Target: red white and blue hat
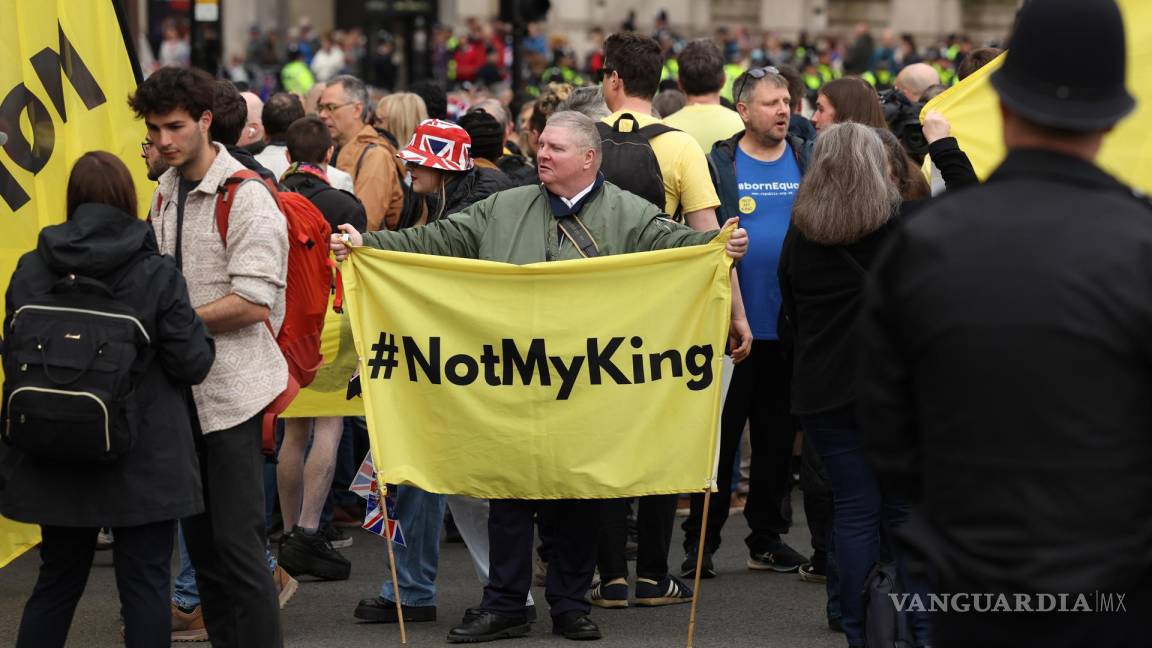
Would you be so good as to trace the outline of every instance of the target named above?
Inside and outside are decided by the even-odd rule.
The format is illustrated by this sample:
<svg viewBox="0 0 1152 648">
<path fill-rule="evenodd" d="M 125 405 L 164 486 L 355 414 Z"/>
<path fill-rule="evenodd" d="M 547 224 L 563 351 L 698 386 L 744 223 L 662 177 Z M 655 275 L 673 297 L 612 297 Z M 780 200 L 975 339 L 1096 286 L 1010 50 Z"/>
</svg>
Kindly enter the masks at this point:
<svg viewBox="0 0 1152 648">
<path fill-rule="evenodd" d="M 434 119 L 429 119 L 420 123 L 408 145 L 398 152 L 398 157 L 408 163 L 440 170 L 459 172 L 470 170 L 474 166 L 470 151 L 471 141 L 469 134 L 461 127 L 451 122 Z"/>
</svg>

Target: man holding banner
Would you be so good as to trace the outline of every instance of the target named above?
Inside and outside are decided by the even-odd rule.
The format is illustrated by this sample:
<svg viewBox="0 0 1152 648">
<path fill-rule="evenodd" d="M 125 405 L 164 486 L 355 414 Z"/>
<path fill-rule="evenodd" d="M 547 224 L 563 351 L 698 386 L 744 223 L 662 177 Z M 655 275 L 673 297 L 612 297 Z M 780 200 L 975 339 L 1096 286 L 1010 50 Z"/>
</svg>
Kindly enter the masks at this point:
<svg viewBox="0 0 1152 648">
<path fill-rule="evenodd" d="M 539 171 L 543 187 L 524 187 L 501 192 L 435 224 L 406 230 L 370 232 L 362 236 L 351 228 L 340 227 L 343 233 L 333 236 L 332 248 L 338 260 L 347 259 L 351 247 L 365 246 L 391 250 L 526 264 L 701 245 L 713 239 L 716 232 L 697 232 L 671 221 L 651 204 L 604 181 L 600 168 L 600 139 L 593 120 L 572 111 L 554 114 L 540 136 Z M 532 578 L 533 516 L 541 502 L 533 499 L 507 499 L 527 494 L 507 491 L 504 498 L 492 498 L 490 511 L 491 573 L 479 611 L 449 633 L 448 642 L 480 642 L 522 636 L 530 631 L 523 607 Z M 553 633 L 572 639 L 600 639 L 600 630 L 588 616 L 591 607 L 585 598 L 595 565 L 600 505 L 601 494 L 583 494 L 581 499 L 557 498 L 556 544 L 545 588 L 553 619 Z M 736 228 L 726 245 L 727 255 L 739 260 L 749 245 L 745 231 Z M 507 413 L 511 416 L 533 417 L 537 408 Z M 600 454 L 614 452 L 613 447 L 594 448 Z M 731 219 L 725 227 L 736 227 L 738 219 Z M 713 465 L 713 456 L 703 460 Z"/>
<path fill-rule="evenodd" d="M 1126 84 L 1125 24 L 1114 0 L 1035 0 L 1024 6 L 1003 66 L 993 74 L 1008 156 L 982 186 L 939 197 L 898 230 L 873 270 L 861 317 L 860 417 L 881 486 L 914 502 L 917 510 L 902 534 L 913 549 L 904 555 L 925 561 L 933 590 L 913 594 L 923 600 L 982 595 L 996 607 L 932 609 L 935 645 L 1148 646 L 1151 638 L 1148 614 L 1152 600 L 1152 443 L 1148 388 L 1152 381 L 1152 271 L 1152 204 L 1096 165 L 1104 137 L 1137 106 Z M 1068 48 L 1065 36 L 1074 33 L 1092 48 Z"/>
</svg>

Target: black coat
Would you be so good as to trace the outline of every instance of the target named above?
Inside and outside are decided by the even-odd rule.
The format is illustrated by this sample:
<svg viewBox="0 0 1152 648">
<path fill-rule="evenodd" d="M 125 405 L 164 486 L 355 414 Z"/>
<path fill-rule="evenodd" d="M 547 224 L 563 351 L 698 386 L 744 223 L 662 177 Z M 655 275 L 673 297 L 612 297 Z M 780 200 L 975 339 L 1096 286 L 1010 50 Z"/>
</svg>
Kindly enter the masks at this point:
<svg viewBox="0 0 1152 648">
<path fill-rule="evenodd" d="M 781 340 L 787 342 L 793 351 L 792 410 L 795 415 L 814 415 L 849 406 L 855 402 L 856 354 L 854 332 L 867 270 L 895 226 L 924 205 L 927 201 L 905 201 L 890 221 L 876 231 L 849 245 L 822 245 L 808 241 L 794 226 L 790 225 L 783 244 L 777 272 L 782 294 Z M 968 158 L 954 138 L 945 138 L 933 143 L 929 150 L 944 177 L 947 189 L 953 191 L 979 182 Z"/>
<path fill-rule="evenodd" d="M 425 196 L 419 196 L 419 200 L 412 201 L 413 208 L 401 218 L 399 230 L 413 226 L 421 217 L 420 210 L 426 211 L 427 217 L 426 223 L 430 223 L 460 211 L 492 194 L 515 186 L 503 172 L 493 169 L 475 167 L 469 171 L 453 174 L 452 178 L 446 178 L 443 195 L 443 206 L 440 194 Z"/>
<path fill-rule="evenodd" d="M 194 515 L 204 510 L 199 469 L 194 444 L 189 387 L 205 379 L 215 358 L 213 340 L 191 306 L 185 282 L 171 257 L 160 255 L 151 226 L 106 205 L 86 204 L 66 223 L 45 228 L 40 235 L 37 249 L 21 257 L 7 290 L 4 331 L 8 333 L 14 310 L 49 292 L 56 279 L 69 272 L 99 279 L 114 274 L 128 262 L 139 264 L 113 288 L 117 299 L 133 309 L 153 341 L 154 357 L 137 386 L 136 398 L 139 414 L 137 442 L 128 453 L 113 463 L 61 464 L 29 457 L 10 447 L 0 466 L 6 484 L 0 494 L 0 514 L 18 521 L 58 526 L 99 527 L 133 526 Z"/>
<path fill-rule="evenodd" d="M 883 486 L 920 504 L 908 538 L 931 558 L 940 583 L 967 592 L 1124 592 L 1152 570 L 1152 207 L 1093 164 L 1049 151 L 1013 151 L 983 186 L 948 194 L 931 202 L 895 231 L 877 260 L 864 297 L 860 323 L 859 414 L 868 449 Z M 1061 621 L 1109 624 L 1127 620 L 1147 624 L 1147 616 L 1130 608 L 1130 613 Z"/>
<path fill-rule="evenodd" d="M 350 224 L 358 231 L 362 232 L 366 230 L 367 224 L 366 212 L 361 201 L 352 194 L 333 187 L 319 178 L 309 173 L 292 173 L 285 176 L 282 183 L 285 189 L 301 194 L 316 206 L 328 222 L 333 232 L 337 232 L 338 226 L 342 224 Z"/>
</svg>

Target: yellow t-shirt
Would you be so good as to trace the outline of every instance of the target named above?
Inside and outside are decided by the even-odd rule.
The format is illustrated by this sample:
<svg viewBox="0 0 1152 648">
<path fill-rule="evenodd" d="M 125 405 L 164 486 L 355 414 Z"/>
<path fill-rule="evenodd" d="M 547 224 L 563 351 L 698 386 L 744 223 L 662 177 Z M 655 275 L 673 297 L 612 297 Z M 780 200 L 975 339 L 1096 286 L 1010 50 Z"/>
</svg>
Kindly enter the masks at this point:
<svg viewBox="0 0 1152 648">
<path fill-rule="evenodd" d="M 709 104 L 689 104 L 663 120 L 665 124 L 683 131 L 693 136 L 703 149 L 706 154 L 710 152 L 715 142 L 728 139 L 746 128 L 738 113 L 721 105 Z"/>
<path fill-rule="evenodd" d="M 692 136 L 682 132 L 670 132 L 655 137 L 650 142 L 659 164 L 665 190 L 665 212 L 674 215 L 678 208 L 682 214 L 720 206 L 720 201 L 711 181 L 706 158 L 698 143 Z M 602 120 L 611 126 L 624 112 L 632 113 L 641 127 L 660 122 L 656 117 L 630 110 L 621 110 Z"/>
</svg>

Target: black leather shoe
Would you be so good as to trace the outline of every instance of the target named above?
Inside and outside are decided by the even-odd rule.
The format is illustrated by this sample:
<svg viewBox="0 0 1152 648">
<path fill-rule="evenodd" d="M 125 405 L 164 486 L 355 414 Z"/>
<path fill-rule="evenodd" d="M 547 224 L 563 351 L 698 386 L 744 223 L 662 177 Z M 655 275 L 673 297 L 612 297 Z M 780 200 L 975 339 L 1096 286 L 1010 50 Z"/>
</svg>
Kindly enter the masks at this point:
<svg viewBox="0 0 1152 648">
<path fill-rule="evenodd" d="M 590 618 L 587 614 L 577 613 L 569 613 L 564 615 L 553 617 L 553 634 L 561 635 L 570 640 L 598 640 L 602 638 L 601 630 Z"/>
<path fill-rule="evenodd" d="M 466 608 L 461 624 L 468 624 L 482 613 L 482 609 L 478 607 Z M 534 623 L 537 619 L 537 615 L 535 605 L 528 605 L 524 607 L 524 611 L 527 623 Z"/>
<path fill-rule="evenodd" d="M 382 623 L 398 623 L 398 616 L 395 603 L 380 597 L 361 600 L 355 609 L 354 614 L 355 618 L 371 622 Z M 431 622 L 436 620 L 436 606 L 411 606 L 401 605 L 405 622 Z"/>
<path fill-rule="evenodd" d="M 525 617 L 505 617 L 486 611 L 481 611 L 472 620 L 452 629 L 447 636 L 447 642 L 452 643 L 477 643 L 524 636 L 530 632 L 530 625 Z"/>
</svg>

